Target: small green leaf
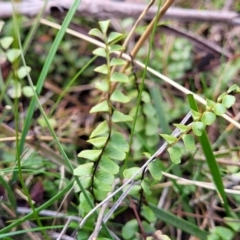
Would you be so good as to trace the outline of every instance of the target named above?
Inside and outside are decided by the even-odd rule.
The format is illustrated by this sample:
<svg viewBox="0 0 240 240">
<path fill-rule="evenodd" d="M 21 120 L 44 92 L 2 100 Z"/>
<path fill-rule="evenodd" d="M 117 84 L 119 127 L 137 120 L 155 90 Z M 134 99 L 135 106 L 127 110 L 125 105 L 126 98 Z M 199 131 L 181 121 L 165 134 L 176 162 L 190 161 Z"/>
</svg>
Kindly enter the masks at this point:
<svg viewBox="0 0 240 240">
<path fill-rule="evenodd" d="M 17 76 L 18 74 L 19 79 L 22 79 L 28 75 L 29 72 L 30 74 L 31 68 L 29 66 L 23 67 L 25 66 L 21 66 L 17 71 Z"/>
<path fill-rule="evenodd" d="M 110 66 L 115 66 L 124 65 L 128 62 L 124 60 L 119 58 L 113 58 L 110 63 Z"/>
<path fill-rule="evenodd" d="M 145 181 L 147 180 L 145 179 L 141 181 L 141 187 L 142 187 L 145 194 L 150 195 L 152 194 L 152 192 L 150 188 L 150 186 L 148 182 L 149 181 Z"/>
<path fill-rule="evenodd" d="M 171 161 L 175 164 L 177 164 L 181 163 L 181 159 L 182 153 L 181 149 L 178 147 L 171 147 L 167 149 L 168 152 L 170 156 Z"/>
<path fill-rule="evenodd" d="M 101 112 L 107 112 L 109 111 L 109 107 L 107 102 L 105 99 L 103 102 L 99 103 L 93 107 L 91 108 L 90 113 Z"/>
<path fill-rule="evenodd" d="M 211 110 L 214 106 L 214 105 L 217 103 L 209 99 L 206 99 L 206 110 Z"/>
<path fill-rule="evenodd" d="M 125 74 L 117 72 L 114 72 L 112 76 L 111 77 L 111 81 L 113 82 L 117 82 L 128 83 L 129 81 L 129 77 Z"/>
<path fill-rule="evenodd" d="M 201 120 L 205 125 L 209 125 L 213 124 L 214 120 L 215 122 L 216 116 L 213 112 L 204 112 L 202 116 Z"/>
<path fill-rule="evenodd" d="M 124 178 L 130 179 L 135 173 L 139 171 L 140 168 L 138 167 L 134 167 L 126 169 L 123 171 L 123 174 Z M 139 174 L 133 179 L 137 180 L 141 178 L 141 174 Z"/>
<path fill-rule="evenodd" d="M 115 44 L 116 45 L 111 45 L 110 48 L 110 53 L 118 51 L 121 51 L 125 49 L 123 46 Z"/>
<path fill-rule="evenodd" d="M 162 177 L 161 164 L 159 160 L 155 160 L 148 165 L 148 169 L 152 176 L 155 180 L 161 180 Z"/>
<path fill-rule="evenodd" d="M 157 219 L 154 213 L 150 207 L 148 206 L 144 206 L 146 205 L 142 206 L 142 208 L 141 215 L 145 218 L 146 218 L 147 221 L 151 223 L 155 222 Z"/>
<path fill-rule="evenodd" d="M 124 122 L 133 121 L 133 118 L 131 117 L 132 116 L 126 115 L 120 112 L 115 110 L 112 116 L 112 122 Z"/>
<path fill-rule="evenodd" d="M 32 88 L 33 87 L 28 86 L 24 86 L 23 85 L 22 90 L 23 95 L 29 98 L 33 97 L 34 96 L 34 92 Z M 34 86 L 35 91 L 36 89 L 36 87 Z"/>
<path fill-rule="evenodd" d="M 192 127 L 192 129 L 195 135 L 197 136 L 201 136 L 203 131 L 204 131 L 205 127 L 204 123 L 200 122 L 193 122 Z"/>
<path fill-rule="evenodd" d="M 6 54 L 9 61 L 12 63 L 20 56 L 21 52 L 21 50 L 19 49 L 9 49 Z"/>
<path fill-rule="evenodd" d="M 74 169 L 73 174 L 75 176 L 87 176 L 92 174 L 93 172 L 93 167 L 94 163 L 85 163 L 87 164 L 83 164 Z"/>
<path fill-rule="evenodd" d="M 96 28 L 93 29 L 89 31 L 89 35 L 91 35 L 97 37 L 101 39 L 105 38 L 104 37 L 100 30 Z"/>
<path fill-rule="evenodd" d="M 17 81 L 11 81 L 13 82 L 9 85 L 12 86 L 7 90 L 9 91 L 7 91 L 10 97 L 13 98 L 17 98 L 21 97 L 22 93 L 21 84 Z"/>
<path fill-rule="evenodd" d="M 116 32 L 111 32 L 109 35 L 108 39 L 107 40 L 108 43 L 110 43 L 114 41 L 115 42 L 116 42 L 123 38 L 123 34 Z"/>
<path fill-rule="evenodd" d="M 108 172 L 103 171 L 103 169 L 98 169 L 95 175 L 95 179 L 96 178 L 101 182 L 104 184 L 111 185 L 113 184 L 114 180 L 114 175 Z"/>
<path fill-rule="evenodd" d="M 112 183 L 111 185 L 107 184 L 105 184 L 97 179 L 98 178 L 94 177 L 94 183 L 93 185 L 96 190 L 100 190 L 104 191 L 109 192 L 112 190 Z"/>
<path fill-rule="evenodd" d="M 13 37 L 9 36 L 5 36 L 7 37 L 4 37 L 0 39 L 0 43 L 3 49 L 5 49 L 5 50 L 9 48 L 13 41 L 14 40 Z"/>
<path fill-rule="evenodd" d="M 80 178 L 79 176 L 79 181 L 80 181 L 83 188 L 85 189 L 90 187 L 92 183 L 92 176 L 81 176 Z M 78 182 L 75 182 L 74 187 L 74 191 L 77 192 L 81 192 L 81 190 L 78 184 L 76 183 Z"/>
<path fill-rule="evenodd" d="M 222 104 L 227 108 L 229 108 L 233 106 L 235 102 L 236 98 L 234 96 L 230 95 L 225 95 L 222 100 Z"/>
<path fill-rule="evenodd" d="M 226 112 L 226 108 L 223 104 L 219 103 L 217 103 L 217 105 L 216 103 L 213 109 L 213 110 L 215 114 L 220 116 L 224 114 Z"/>
<path fill-rule="evenodd" d="M 107 156 L 103 155 L 100 161 L 99 165 L 100 169 L 104 170 L 104 171 L 109 173 L 116 174 L 119 172 L 119 166 L 109 158 Z"/>
<path fill-rule="evenodd" d="M 106 79 L 102 80 L 101 80 L 94 83 L 94 86 L 98 89 L 103 92 L 108 92 L 109 88 L 108 84 Z"/>
<path fill-rule="evenodd" d="M 108 125 L 106 121 L 104 121 L 100 123 L 93 131 L 90 136 L 90 139 L 95 137 L 98 136 L 107 134 L 109 129 L 108 130 Z"/>
<path fill-rule="evenodd" d="M 112 146 L 121 151 L 126 152 L 129 150 L 129 145 L 127 141 L 125 139 L 122 134 L 118 132 L 114 132 L 111 137 L 109 142 Z"/>
<path fill-rule="evenodd" d="M 194 121 L 199 120 L 201 117 L 201 113 L 198 112 L 193 110 L 194 109 L 191 109 L 192 115 Z"/>
<path fill-rule="evenodd" d="M 117 148 L 116 148 L 110 143 L 108 143 L 108 144 L 104 151 L 104 155 L 108 156 L 111 159 L 113 159 L 121 161 L 125 159 L 126 155 L 126 153 L 122 151 Z"/>
<path fill-rule="evenodd" d="M 136 238 L 136 234 L 139 230 L 138 229 L 138 223 L 136 219 L 133 219 L 129 221 L 123 226 L 122 230 L 122 234 L 123 238 L 127 240 L 129 239 L 129 240 L 134 238 L 135 236 Z"/>
<path fill-rule="evenodd" d="M 234 232 L 239 232 L 240 228 L 240 226 L 238 222 L 235 222 L 233 218 L 228 217 L 224 217 L 225 223 L 225 224 L 231 228 Z"/>
<path fill-rule="evenodd" d="M 93 52 L 94 55 L 104 57 L 105 59 L 106 55 L 106 50 L 104 48 L 100 47 L 100 48 L 95 49 Z"/>
<path fill-rule="evenodd" d="M 109 137 L 97 137 L 99 138 L 94 138 L 86 141 L 90 143 L 93 145 L 98 148 L 102 148 L 105 144 L 108 138 Z"/>
<path fill-rule="evenodd" d="M 224 92 L 217 98 L 217 102 L 221 102 L 224 96 L 228 94 L 225 92 Z"/>
<path fill-rule="evenodd" d="M 96 161 L 100 155 L 102 151 L 103 150 L 85 150 L 81 151 L 78 155 L 78 157 L 79 157 L 91 160 L 92 161 Z"/>
<path fill-rule="evenodd" d="M 190 151 L 195 151 L 196 149 L 195 141 L 193 136 L 188 134 L 186 134 L 182 137 L 185 147 Z"/>
<path fill-rule="evenodd" d="M 190 127 L 183 124 L 172 124 L 180 130 L 180 131 L 185 132 L 190 128 Z"/>
<path fill-rule="evenodd" d="M 150 156 L 152 155 L 148 152 L 142 152 L 144 153 L 142 154 L 148 158 L 152 157 Z"/>
<path fill-rule="evenodd" d="M 94 195 L 97 201 L 102 201 L 106 198 L 108 193 L 110 193 L 108 191 L 104 191 L 101 189 L 95 189 L 94 187 L 93 192 L 94 190 Z"/>
<path fill-rule="evenodd" d="M 128 103 L 130 100 L 130 98 L 125 95 L 120 91 L 119 90 L 115 90 L 112 94 L 110 98 L 112 102 L 113 101 L 123 103 Z"/>
<path fill-rule="evenodd" d="M 108 68 L 106 64 L 104 64 L 94 69 L 95 72 L 98 72 L 104 74 L 108 74 Z"/>
<path fill-rule="evenodd" d="M 171 144 L 177 141 L 177 138 L 173 136 L 166 134 L 160 134 L 161 137 L 165 139 L 168 144 Z"/>
<path fill-rule="evenodd" d="M 240 87 L 236 84 L 232 85 L 228 90 L 227 93 L 238 92 L 240 92 Z"/>
<path fill-rule="evenodd" d="M 214 228 L 214 232 L 223 240 L 228 240 L 233 238 L 234 234 L 234 232 L 228 228 L 220 226 L 218 226 Z"/>
<path fill-rule="evenodd" d="M 99 21 L 99 25 L 102 32 L 103 33 L 106 35 L 110 22 L 110 20 L 107 20 L 103 21 Z"/>
<path fill-rule="evenodd" d="M 80 205 L 79 204 L 80 210 L 83 214 L 84 215 L 90 211 L 91 209 L 91 207 L 88 202 L 83 193 L 81 193 L 79 197 Z M 91 200 L 93 201 L 93 198 L 92 194 L 88 191 L 86 191 L 86 193 Z"/>
</svg>

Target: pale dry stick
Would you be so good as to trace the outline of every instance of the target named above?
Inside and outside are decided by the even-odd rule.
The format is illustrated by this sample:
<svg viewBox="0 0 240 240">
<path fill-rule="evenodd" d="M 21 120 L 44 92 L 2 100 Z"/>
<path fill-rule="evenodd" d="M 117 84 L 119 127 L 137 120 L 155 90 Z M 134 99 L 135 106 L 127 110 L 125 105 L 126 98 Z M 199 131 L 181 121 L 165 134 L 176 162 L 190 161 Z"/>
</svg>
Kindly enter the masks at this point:
<svg viewBox="0 0 240 240">
<path fill-rule="evenodd" d="M 175 88 L 187 95 L 188 94 L 192 94 L 196 100 L 204 105 L 206 105 L 206 101 L 202 98 L 196 94 L 185 88 L 176 82 L 160 73 L 153 69 L 147 66 L 147 67 L 141 62 L 137 60 L 133 60 L 134 64 L 138 66 L 143 69 L 146 67 L 146 70 L 164 81 L 171 85 Z M 67 29 L 66 32 L 72 35 L 82 39 L 91 43 L 99 47 L 106 47 L 105 44 L 99 41 L 70 29 Z M 61 25 L 54 23 L 44 19 L 41 19 L 40 22 L 45 25 L 58 29 L 60 29 Z M 239 123 L 229 116 L 223 113 L 222 117 L 235 126 L 240 129 L 240 123 Z M 122 53 L 122 58 L 128 61 L 132 61 L 132 59 L 128 54 Z M 116 52 L 117 56 L 120 52 Z"/>
<path fill-rule="evenodd" d="M 162 174 L 167 177 L 173 179 L 177 180 L 181 180 L 183 182 L 197 186 L 202 187 L 207 189 L 216 190 L 216 188 L 212 183 L 202 182 L 198 181 L 190 180 L 173 175 L 169 173 L 163 172 L 162 170 Z M 234 194 L 239 195 L 240 193 L 240 191 L 236 190 L 228 189 L 224 189 L 225 193 Z"/>
<path fill-rule="evenodd" d="M 126 186 L 132 182 L 137 175 L 146 170 L 148 165 L 153 161 L 160 155 L 164 152 L 167 146 L 167 144 L 165 141 L 164 144 L 154 153 L 140 169 L 129 179 L 120 187 L 107 197 L 100 203 L 89 212 L 84 218 L 80 224 L 80 228 L 81 228 L 89 217 L 100 207 L 107 201 L 108 201 L 115 195 L 120 191 Z M 181 124 L 185 124 L 191 116 L 191 112 L 189 112 L 184 118 L 181 122 Z M 178 137 L 181 133 L 181 131 L 177 128 L 176 127 L 172 134 L 174 137 Z M 127 190 L 129 191 L 128 188 Z"/>
<path fill-rule="evenodd" d="M 118 54 L 118 58 L 121 58 L 122 55 L 125 50 L 125 46 L 126 47 L 136 28 L 140 22 L 146 14 L 152 5 L 154 4 L 155 0 L 151 0 L 147 6 L 141 14 L 137 20 L 127 36 L 122 46 L 123 46 L 123 50 L 121 50 L 119 56 Z M 113 73 L 116 67 L 117 66 L 113 66 L 112 71 L 111 69 L 111 74 Z"/>
<path fill-rule="evenodd" d="M 56 240 L 61 240 L 63 235 L 64 235 L 67 230 L 67 228 L 71 221 L 70 217 L 65 224 L 63 229 L 62 230 Z"/>
</svg>

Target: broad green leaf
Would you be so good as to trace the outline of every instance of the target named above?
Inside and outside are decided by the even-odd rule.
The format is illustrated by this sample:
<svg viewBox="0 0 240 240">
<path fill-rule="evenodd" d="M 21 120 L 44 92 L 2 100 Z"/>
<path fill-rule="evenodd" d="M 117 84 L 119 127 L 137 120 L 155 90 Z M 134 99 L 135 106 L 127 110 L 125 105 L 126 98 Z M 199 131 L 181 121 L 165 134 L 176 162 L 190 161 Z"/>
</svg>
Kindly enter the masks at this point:
<svg viewBox="0 0 240 240">
<path fill-rule="evenodd" d="M 97 179 L 104 184 L 111 185 L 113 184 L 114 180 L 114 175 L 108 172 L 103 171 L 102 169 L 98 169 L 95 175 L 96 180 Z"/>
<path fill-rule="evenodd" d="M 110 66 L 115 66 L 124 65 L 128 62 L 124 60 L 119 58 L 113 58 L 110 63 Z"/>
<path fill-rule="evenodd" d="M 181 149 L 178 147 L 171 147 L 167 149 L 168 152 L 170 156 L 172 162 L 176 164 L 177 164 L 181 163 L 181 159 L 182 153 Z"/>
<path fill-rule="evenodd" d="M 80 178 L 79 176 L 79 181 L 80 181 L 83 188 L 85 189 L 90 187 L 92 183 L 92 176 L 81 176 Z M 77 192 L 81 192 L 81 190 L 78 184 L 76 183 L 78 182 L 75 182 L 74 187 L 74 191 Z"/>
<path fill-rule="evenodd" d="M 153 106 L 152 103 L 148 102 L 146 103 L 144 103 L 143 106 L 143 113 L 149 118 L 154 117 L 154 116 L 156 113 L 156 111 Z"/>
<path fill-rule="evenodd" d="M 93 28 L 95 29 L 91 29 L 89 32 L 89 36 L 90 35 L 97 37 L 101 39 L 105 38 L 104 37 L 100 30 L 96 28 Z"/>
<path fill-rule="evenodd" d="M 21 50 L 19 49 L 9 49 L 6 54 L 9 61 L 12 63 L 20 56 L 21 52 Z"/>
<path fill-rule="evenodd" d="M 122 134 L 118 132 L 114 132 L 111 137 L 110 140 L 110 144 L 117 149 L 121 151 L 126 152 L 129 150 L 129 145 L 127 141 L 125 139 Z"/>
<path fill-rule="evenodd" d="M 90 136 L 90 139 L 95 137 L 98 136 L 107 134 L 109 130 L 108 127 L 108 125 L 106 121 L 104 121 L 100 123 L 93 131 Z"/>
<path fill-rule="evenodd" d="M 113 159 L 121 161 L 125 159 L 126 155 L 126 153 L 111 145 L 113 144 L 109 143 L 108 144 L 104 151 L 104 155 L 108 156 L 111 159 Z"/>
<path fill-rule="evenodd" d="M 138 167 L 134 167 L 126 169 L 123 171 L 123 174 L 124 178 L 130 179 L 135 173 L 139 171 L 140 168 Z M 139 174 L 133 179 L 137 180 L 141 178 L 141 174 Z"/>
<path fill-rule="evenodd" d="M 105 199 L 107 196 L 109 192 L 108 191 L 104 191 L 101 189 L 95 189 L 94 187 L 93 192 L 94 190 L 94 195 L 97 201 L 101 201 Z"/>
<path fill-rule="evenodd" d="M 226 107 L 222 104 L 221 103 L 217 103 L 217 105 L 216 103 L 213 109 L 214 113 L 219 116 L 223 115 L 226 111 Z"/>
<path fill-rule="evenodd" d="M 101 80 L 94 83 L 94 86 L 98 89 L 103 92 L 108 92 L 109 88 L 108 84 L 106 79 L 102 80 Z"/>
<path fill-rule="evenodd" d="M 27 67 L 21 66 L 17 71 L 18 78 L 21 79 L 22 79 L 28 75 L 29 72 L 30 74 L 31 69 L 28 65 Z"/>
<path fill-rule="evenodd" d="M 209 99 L 206 99 L 206 110 L 211 110 L 214 106 L 214 105 L 217 103 Z"/>
<path fill-rule="evenodd" d="M 107 20 L 103 21 L 99 21 L 99 25 L 102 32 L 103 33 L 106 35 L 110 22 L 110 20 Z"/>
<path fill-rule="evenodd" d="M 204 112 L 202 116 L 201 120 L 205 125 L 209 125 L 213 124 L 214 120 L 215 122 L 216 116 L 213 112 Z"/>
<path fill-rule="evenodd" d="M 177 141 L 177 138 L 173 136 L 166 134 L 160 134 L 161 137 L 165 139 L 168 144 L 171 144 Z"/>
<path fill-rule="evenodd" d="M 91 108 L 90 113 L 101 112 L 107 112 L 109 111 L 109 107 L 107 102 L 105 99 L 103 102 L 99 103 L 93 107 Z"/>
<path fill-rule="evenodd" d="M 118 41 L 123 38 L 123 34 L 116 32 L 111 32 L 109 35 L 108 39 L 107 40 L 108 43 L 110 43 L 114 41 L 116 41 L 114 42 Z"/>
<path fill-rule="evenodd" d="M 138 231 L 139 233 L 138 223 L 136 219 L 133 219 L 129 221 L 123 226 L 122 231 L 122 235 L 125 240 L 131 239 L 137 235 L 135 235 Z"/>
<path fill-rule="evenodd" d="M 102 148 L 105 144 L 108 138 L 109 137 L 97 137 L 99 138 L 94 138 L 86 141 L 90 143 L 93 145 L 98 148 Z"/>
<path fill-rule="evenodd" d="M 80 203 L 79 208 L 80 206 L 80 211 L 85 215 L 87 213 L 91 210 L 91 207 L 88 202 L 83 193 L 80 193 L 79 199 Z M 86 191 L 86 193 L 91 200 L 93 201 L 93 198 L 92 194 L 88 191 Z"/>
<path fill-rule="evenodd" d="M 19 98 L 22 94 L 21 84 L 17 81 L 13 81 L 13 83 L 12 81 L 10 85 L 11 87 L 7 90 L 9 91 L 7 91 L 10 97 L 13 98 Z"/>
<path fill-rule="evenodd" d="M 146 179 L 143 179 L 141 182 L 141 187 L 142 187 L 145 194 L 150 195 L 152 194 L 152 192 L 150 188 L 150 186 L 147 180 L 146 182 Z"/>
<path fill-rule="evenodd" d="M 119 172 L 119 166 L 113 161 L 109 158 L 107 156 L 103 155 L 101 158 L 100 163 L 99 161 L 99 165 L 100 169 L 104 170 L 104 171 L 109 173 L 116 174 Z"/>
<path fill-rule="evenodd" d="M 103 74 L 107 74 L 109 70 L 106 64 L 104 64 L 94 69 L 95 72 L 98 72 Z"/>
<path fill-rule="evenodd" d="M 161 180 L 162 176 L 161 165 L 160 161 L 158 160 L 159 159 L 155 160 L 148 165 L 148 169 L 152 176 L 155 180 Z"/>
<path fill-rule="evenodd" d="M 28 86 L 24 86 L 23 85 L 22 90 L 23 95 L 29 98 L 34 96 L 34 92 L 32 88 L 33 87 Z M 35 85 L 34 88 L 35 89 L 36 89 Z"/>
<path fill-rule="evenodd" d="M 133 119 L 131 116 L 127 115 L 124 114 L 120 112 L 115 110 L 112 116 L 112 122 L 125 122 L 132 121 Z"/>
<path fill-rule="evenodd" d="M 111 81 L 113 82 L 117 82 L 128 83 L 130 81 L 129 78 L 126 74 L 117 72 L 114 72 L 111 77 Z"/>
<path fill-rule="evenodd" d="M 3 49 L 5 49 L 5 50 L 9 48 L 13 41 L 14 40 L 13 37 L 9 36 L 5 36 L 7 37 L 4 37 L 0 39 L 0 43 Z"/>
<path fill-rule="evenodd" d="M 110 98 L 112 102 L 113 101 L 124 103 L 128 103 L 130 100 L 130 98 L 122 93 L 121 91 L 117 90 L 115 90 L 112 94 Z"/>
<path fill-rule="evenodd" d="M 194 109 L 191 109 L 192 115 L 194 121 L 199 120 L 201 117 L 201 113 L 198 112 L 193 110 Z"/>
<path fill-rule="evenodd" d="M 222 100 L 225 95 L 228 95 L 226 94 L 228 93 L 224 92 L 217 98 L 217 102 L 222 102 Z"/>
<path fill-rule="evenodd" d="M 105 59 L 106 55 L 106 50 L 104 48 L 100 47 L 100 48 L 95 49 L 93 52 L 94 55 L 104 57 Z"/>
<path fill-rule="evenodd" d="M 236 98 L 234 96 L 230 95 L 225 95 L 222 100 L 222 104 L 227 108 L 229 108 L 233 106 L 235 102 Z"/>
<path fill-rule="evenodd" d="M 234 234 L 234 232 L 228 228 L 220 226 L 218 226 L 214 228 L 214 232 L 219 235 L 219 237 L 223 240 L 228 240 L 233 238 Z"/>
<path fill-rule="evenodd" d="M 201 136 L 203 131 L 204 131 L 205 127 L 204 123 L 200 122 L 193 122 L 192 127 L 192 129 L 195 135 L 197 136 Z"/>
<path fill-rule="evenodd" d="M 235 222 L 235 219 L 228 217 L 224 217 L 225 223 L 225 224 L 231 228 L 234 232 L 239 232 L 240 228 L 240 226 L 238 222 Z"/>
<path fill-rule="evenodd" d="M 183 124 L 173 124 L 173 125 L 183 132 L 186 132 L 189 128 L 190 127 Z"/>
<path fill-rule="evenodd" d="M 101 190 L 107 192 L 113 191 L 112 190 L 112 184 L 106 184 L 100 181 L 95 177 L 94 178 L 94 184 L 93 184 L 95 189 L 97 190 Z"/>
<path fill-rule="evenodd" d="M 91 175 L 93 173 L 93 169 L 94 163 L 86 163 L 84 164 L 83 164 L 74 169 L 73 174 L 73 175 L 78 176 L 84 176 Z"/>
<path fill-rule="evenodd" d="M 142 206 L 141 215 L 145 218 L 146 218 L 147 221 L 151 223 L 155 222 L 157 219 L 154 213 L 150 207 L 148 206 L 144 206 L 146 205 Z"/>
<path fill-rule="evenodd" d="M 91 160 L 92 161 L 96 161 L 101 153 L 103 151 L 101 150 L 85 150 L 81 151 L 78 155 L 78 157 L 79 157 Z"/>
<path fill-rule="evenodd" d="M 149 159 L 151 156 L 152 155 L 148 152 L 143 152 L 143 155 L 147 157 Z M 151 163 L 150 162 L 150 164 L 151 164 Z"/>
<path fill-rule="evenodd" d="M 185 134 L 182 138 L 185 146 L 189 151 L 195 151 L 196 149 L 195 141 L 193 136 L 189 134 Z"/>
<path fill-rule="evenodd" d="M 110 51 L 111 53 L 117 51 L 121 51 L 125 49 L 123 46 L 115 44 L 116 45 L 111 45 L 110 47 Z"/>
<path fill-rule="evenodd" d="M 240 91 L 240 87 L 236 84 L 232 85 L 228 90 L 227 93 L 235 92 L 239 92 Z"/>
</svg>

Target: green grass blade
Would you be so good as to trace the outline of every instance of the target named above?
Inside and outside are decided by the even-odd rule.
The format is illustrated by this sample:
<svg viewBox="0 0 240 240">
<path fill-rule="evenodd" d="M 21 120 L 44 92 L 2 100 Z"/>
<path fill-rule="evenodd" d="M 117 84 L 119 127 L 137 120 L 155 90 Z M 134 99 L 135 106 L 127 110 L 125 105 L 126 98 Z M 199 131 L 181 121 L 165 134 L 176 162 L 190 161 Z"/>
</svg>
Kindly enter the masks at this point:
<svg viewBox="0 0 240 240">
<path fill-rule="evenodd" d="M 41 91 L 46 77 L 57 50 L 62 39 L 68 26 L 78 7 L 81 2 L 81 0 L 75 0 L 66 17 L 64 21 L 63 22 L 62 27 L 59 31 L 53 43 L 46 60 L 38 80 L 37 82 L 36 89 L 37 94 L 40 94 Z M 26 119 L 24 125 L 20 141 L 20 153 L 22 154 L 23 152 L 25 141 L 26 136 L 30 127 L 32 118 L 34 111 L 36 103 L 36 99 L 34 98 L 33 98 L 30 104 L 30 106 L 26 115 Z"/>
<path fill-rule="evenodd" d="M 203 151 L 211 174 L 213 179 L 213 181 L 221 198 L 221 202 L 222 202 L 227 214 L 230 215 L 230 210 L 227 199 L 224 189 L 224 187 L 220 173 L 219 168 L 217 163 L 213 152 L 206 132 L 205 129 L 202 134 L 203 135 L 199 137 L 199 140 Z M 193 96 L 194 95 L 188 95 L 188 99 L 190 104 L 191 109 L 195 110 L 193 111 L 198 111 L 198 108 L 195 100 Z"/>
<path fill-rule="evenodd" d="M 206 240 L 207 238 L 208 232 L 205 231 L 201 229 L 195 225 L 183 219 L 182 219 L 171 213 L 162 209 L 157 208 L 154 204 L 150 203 L 149 202 L 149 206 L 153 211 L 156 217 L 161 220 L 167 224 L 175 227 L 185 232 L 195 236 L 201 239 Z"/>
<path fill-rule="evenodd" d="M 162 133 L 169 134 L 171 133 L 171 131 L 169 127 L 169 125 L 167 121 L 165 116 L 165 112 L 162 110 L 164 109 L 162 104 L 163 100 L 158 88 L 155 85 L 149 88 L 151 96 L 154 102 L 154 107 L 155 105 L 156 112 L 159 122 L 160 125 L 162 130 Z"/>
</svg>

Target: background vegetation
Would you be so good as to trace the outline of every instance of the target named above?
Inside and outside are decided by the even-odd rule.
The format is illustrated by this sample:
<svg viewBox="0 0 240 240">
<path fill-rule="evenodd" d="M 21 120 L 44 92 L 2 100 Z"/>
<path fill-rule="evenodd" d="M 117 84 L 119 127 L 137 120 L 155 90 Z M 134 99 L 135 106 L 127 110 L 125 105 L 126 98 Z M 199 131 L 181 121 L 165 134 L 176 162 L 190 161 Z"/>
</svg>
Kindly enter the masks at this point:
<svg viewBox="0 0 240 240">
<path fill-rule="evenodd" d="M 235 84 L 239 84 L 239 27 L 216 24 L 169 21 L 156 23 L 147 39 L 141 46 L 136 57 L 123 54 L 122 59 L 117 57 L 115 50 L 130 53 L 150 23 L 142 20 L 135 29 L 125 48 L 124 43 L 135 23 L 134 19 L 97 19 L 93 17 L 84 18 L 74 15 L 79 1 L 75 2 L 63 21 L 50 16 L 45 18 L 62 25 L 60 32 L 56 25 L 50 26 L 40 18 L 32 19 L 22 16 L 14 16 L 1 22 L 0 49 L 0 62 L 1 66 L 0 85 L 0 239 L 90 239 L 200 239 L 239 239 L 239 233 L 239 135 L 239 88 Z M 140 169 L 151 156 L 158 159 L 150 163 L 149 167 L 131 181 L 85 221 L 84 217 L 96 206 L 118 189 Z M 193 3 L 178 1 L 175 6 L 202 9 L 222 9 L 225 1 L 217 1 Z M 176 125 L 181 123 L 191 108 L 195 114 L 183 124 L 188 127 Z M 78 37 L 64 32 L 68 27 L 83 35 Z M 176 127 L 182 130 L 179 138 L 170 136 Z M 231 3 L 230 10 L 237 10 L 238 4 Z M 158 151 L 166 139 L 167 143 L 162 152 Z M 184 30 L 180 38 L 176 30 Z M 156 2 L 160 9 L 165 2 Z M 199 37 L 203 39 L 204 45 L 199 44 Z M 209 42 L 219 47 L 218 52 Z M 165 32 L 169 27 L 171 34 Z M 197 95 L 188 95 L 190 91 Z"/>
</svg>

